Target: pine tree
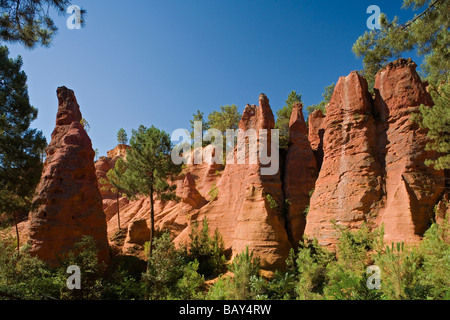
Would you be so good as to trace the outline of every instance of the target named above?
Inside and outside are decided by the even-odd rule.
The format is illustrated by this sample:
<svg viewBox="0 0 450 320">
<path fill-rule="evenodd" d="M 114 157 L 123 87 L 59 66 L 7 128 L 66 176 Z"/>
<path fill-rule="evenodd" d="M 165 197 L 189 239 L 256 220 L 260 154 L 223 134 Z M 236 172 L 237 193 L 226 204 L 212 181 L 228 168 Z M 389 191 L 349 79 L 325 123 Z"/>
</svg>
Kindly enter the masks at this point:
<svg viewBox="0 0 450 320">
<path fill-rule="evenodd" d="M 149 251 L 149 256 L 151 256 L 154 234 L 155 236 L 154 203 L 155 197 L 165 201 L 177 199 L 174 191 L 177 186 L 168 184 L 170 180 L 181 171 L 181 166 L 174 164 L 171 160 L 171 153 L 172 145 L 170 137 L 167 133 L 152 126 L 149 129 L 141 125 L 137 130 L 132 130 L 132 137 L 130 141 L 131 149 L 128 151 L 125 163 L 127 169 L 124 174 L 126 181 L 127 189 L 132 190 L 137 194 L 148 196 L 150 201 L 151 209 L 150 215 L 151 219 L 151 233 Z"/>
<path fill-rule="evenodd" d="M 435 106 L 421 106 L 419 115 L 414 115 L 413 119 L 423 128 L 428 129 L 428 137 L 432 140 L 428 145 L 428 149 L 436 151 L 440 154 L 436 159 L 429 159 L 426 164 L 438 169 L 450 169 L 450 110 L 448 83 L 450 79 L 450 51 L 449 47 L 450 31 L 450 0 L 403 0 L 403 8 L 422 9 L 422 13 L 418 15 L 413 19 L 400 26 L 398 18 L 390 22 L 385 15 L 380 16 L 381 30 L 367 32 L 358 39 L 353 47 L 353 51 L 358 57 L 363 57 L 364 73 L 370 87 L 373 87 L 376 73 L 389 62 L 389 59 L 398 58 L 405 52 L 414 51 L 420 56 L 424 56 L 424 62 L 421 68 L 426 79 L 429 83 Z"/>
<path fill-rule="evenodd" d="M 429 166 L 431 166 L 438 170 L 450 169 L 450 83 L 445 83 L 436 90 L 432 90 L 431 94 L 435 103 L 434 107 L 430 108 L 422 105 L 420 108 L 420 114 L 413 115 L 413 121 L 417 121 L 422 128 L 427 128 L 428 130 L 427 135 L 430 141 L 427 145 L 427 150 L 433 150 L 438 152 L 440 154 L 434 159 L 427 159 L 425 163 Z"/>
<path fill-rule="evenodd" d="M 208 117 L 209 128 L 217 129 L 221 131 L 224 136 L 227 129 L 234 129 L 232 130 L 238 129 L 239 123 L 241 116 L 238 111 L 236 105 L 227 105 L 220 107 L 220 111 L 213 111 Z"/>
<path fill-rule="evenodd" d="M 117 140 L 119 145 L 126 145 L 128 142 L 128 137 L 126 132 L 122 127 L 117 133 Z"/>
<path fill-rule="evenodd" d="M 19 245 L 19 235 L 17 231 L 17 220 L 20 214 L 26 213 L 30 209 L 33 193 L 39 181 L 42 169 L 41 154 L 46 146 L 46 140 L 41 131 L 29 128 L 31 123 L 37 118 L 38 110 L 30 105 L 26 83 L 27 78 L 22 69 L 22 58 L 10 59 L 8 49 L 0 46 L 0 213 L 5 213 L 14 218 L 16 226 L 17 244 Z"/>
<path fill-rule="evenodd" d="M 278 129 L 280 131 L 279 138 L 280 139 L 279 144 L 281 149 L 287 149 L 289 142 L 289 126 L 290 118 L 292 113 L 294 102 L 301 102 L 301 94 L 299 95 L 293 90 L 288 96 L 286 103 L 284 107 L 277 111 L 277 119 L 275 125 L 275 129 Z"/>
<path fill-rule="evenodd" d="M 122 196 L 126 196 L 131 198 L 134 196 L 133 192 L 127 182 L 125 175 L 127 169 L 125 161 L 121 157 L 115 162 L 115 166 L 106 173 L 107 179 L 102 178 L 99 182 L 103 185 L 102 190 L 109 191 L 116 195 L 116 202 L 118 223 L 118 227 L 119 231 L 121 230 L 120 217 L 120 213 L 119 198 Z"/>
<path fill-rule="evenodd" d="M 204 113 L 198 110 L 197 109 L 197 113 L 193 115 L 193 120 L 189 120 L 191 127 L 191 139 L 195 139 L 194 132 L 195 134 L 195 122 L 201 122 L 202 124 L 202 133 L 203 135 L 210 129 L 209 122 L 205 120 Z M 208 141 L 203 140 L 202 142 L 202 146 L 205 147 L 210 144 L 209 143 Z M 191 142 L 194 143 L 194 141 Z"/>
<path fill-rule="evenodd" d="M 50 16 L 49 11 L 50 8 L 54 9 L 60 14 L 64 14 L 72 2 L 68 0 L 2 0 L 0 3 L 0 39 L 9 42 L 17 42 L 28 48 L 33 48 L 38 45 L 49 47 L 53 37 L 58 29 Z M 81 13 L 81 21 L 83 25 L 86 11 L 82 8 Z"/>
<path fill-rule="evenodd" d="M 364 75 L 368 82 L 370 87 L 373 88 L 376 73 L 388 63 L 390 59 L 395 59 L 401 57 L 402 53 L 413 50 L 420 56 L 424 57 L 424 64 L 422 68 L 425 72 L 426 77 L 430 84 L 437 85 L 443 81 L 448 81 L 450 66 L 449 38 L 450 34 L 449 28 L 450 24 L 449 13 L 450 15 L 450 0 L 403 0 L 403 8 L 412 8 L 414 10 L 423 9 L 422 13 L 406 23 L 401 25 L 399 23 L 399 19 L 396 17 L 390 22 L 384 13 L 380 17 L 381 30 L 375 30 L 369 31 L 362 35 L 355 43 L 352 50 L 358 57 L 363 57 Z"/>
</svg>

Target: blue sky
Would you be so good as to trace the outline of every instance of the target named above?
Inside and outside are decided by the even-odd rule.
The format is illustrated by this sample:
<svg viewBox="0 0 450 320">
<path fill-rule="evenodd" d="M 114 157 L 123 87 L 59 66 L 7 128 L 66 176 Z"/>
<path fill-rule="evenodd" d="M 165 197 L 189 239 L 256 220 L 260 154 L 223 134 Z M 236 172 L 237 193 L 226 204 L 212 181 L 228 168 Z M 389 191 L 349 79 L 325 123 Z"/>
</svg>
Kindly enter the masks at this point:
<svg viewBox="0 0 450 320">
<path fill-rule="evenodd" d="M 351 49 L 356 39 L 367 30 L 366 22 L 370 15 L 366 13 L 368 5 L 376 4 L 392 19 L 397 14 L 403 22 L 412 17 L 411 11 L 400 10 L 402 0 L 360 0 L 326 1 L 286 0 L 133 0 L 129 1 L 107 0 L 73 0 L 73 4 L 83 7 L 88 11 L 86 27 L 80 30 L 69 30 L 66 26 L 67 16 L 54 16 L 59 29 L 51 47 L 27 50 L 18 45 L 8 45 L 12 58 L 21 54 L 27 75 L 31 103 L 39 109 L 39 117 L 32 125 L 43 131 L 49 141 L 54 127 L 57 107 L 56 88 L 63 85 L 74 90 L 84 116 L 90 124 L 89 135 L 102 156 L 116 145 L 116 132 L 123 127 L 129 134 L 141 124 L 148 126 L 154 125 L 170 133 L 177 128 L 189 128 L 189 121 L 197 109 L 207 114 L 223 105 L 236 104 L 241 112 L 247 103 L 257 104 L 259 93 L 266 93 L 274 113 L 283 106 L 290 91 L 295 90 L 302 95 L 305 106 L 321 101 L 323 88 L 351 72 L 362 68 L 362 61 L 354 56 Z"/>
</svg>

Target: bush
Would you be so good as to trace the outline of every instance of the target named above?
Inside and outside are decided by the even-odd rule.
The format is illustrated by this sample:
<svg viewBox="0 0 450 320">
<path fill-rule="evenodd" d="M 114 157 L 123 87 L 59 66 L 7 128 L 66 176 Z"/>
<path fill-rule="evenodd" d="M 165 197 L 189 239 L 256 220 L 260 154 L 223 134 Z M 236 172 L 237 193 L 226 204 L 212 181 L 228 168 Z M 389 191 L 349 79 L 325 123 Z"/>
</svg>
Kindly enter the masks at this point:
<svg viewBox="0 0 450 320">
<path fill-rule="evenodd" d="M 296 295 L 295 291 L 296 283 L 296 278 L 294 274 L 287 272 L 276 271 L 273 279 L 269 280 L 265 279 L 261 277 L 252 277 L 250 285 L 251 285 L 251 290 L 256 300 L 291 300 L 295 299 Z"/>
<path fill-rule="evenodd" d="M 446 219 L 441 225 L 433 224 L 425 234 L 424 238 L 419 247 L 418 251 L 422 258 L 422 267 L 419 276 L 419 282 L 422 287 L 428 288 L 426 296 L 426 299 L 441 300 L 450 300 L 450 282 L 449 278 L 450 272 L 450 249 L 449 242 L 450 228 Z"/>
<path fill-rule="evenodd" d="M 18 256 L 15 246 L 14 241 L 6 239 L 0 242 L 0 299 L 22 299 L 29 300 L 52 299 L 59 299 L 60 288 L 65 284 L 65 280 L 60 277 L 51 270 L 45 263 L 38 259 L 29 255 L 28 251 L 28 247 L 24 247 Z"/>
<path fill-rule="evenodd" d="M 142 276 L 146 287 L 148 297 L 153 300 L 178 299 L 188 299 L 200 296 L 204 283 L 204 279 L 201 275 L 197 273 L 198 262 L 190 263 L 185 249 L 176 249 L 170 238 L 169 233 L 164 233 L 162 236 L 155 238 L 153 251 L 148 263 L 148 271 Z"/>
<path fill-rule="evenodd" d="M 319 245 L 317 239 L 310 240 L 306 238 L 299 246 L 296 261 L 295 259 L 297 282 L 296 291 L 297 297 L 301 300 L 313 300 L 322 299 L 324 288 L 327 284 L 327 267 L 329 263 L 335 259 L 335 256 Z"/>
<path fill-rule="evenodd" d="M 233 273 L 233 277 L 223 278 L 218 279 L 214 286 L 211 287 L 206 298 L 212 300 L 250 300 L 255 298 L 255 294 L 252 290 L 252 283 L 256 281 L 259 276 L 260 264 L 260 260 L 253 257 L 253 253 L 249 253 L 248 246 L 245 251 L 235 257 L 229 270 Z"/>
<path fill-rule="evenodd" d="M 188 256 L 191 261 L 196 260 L 199 262 L 198 272 L 206 277 L 215 277 L 226 271 L 226 262 L 224 244 L 221 236 L 217 229 L 216 230 L 212 239 L 209 232 L 209 226 L 206 217 L 202 220 L 202 228 L 200 232 L 199 230 L 198 222 L 194 222 L 191 230 L 190 237 L 191 241 Z"/>
<path fill-rule="evenodd" d="M 98 250 L 94 239 L 89 236 L 84 236 L 79 242 L 74 245 L 74 250 L 63 256 L 61 266 L 58 270 L 60 277 L 64 279 L 68 279 L 67 268 L 70 266 L 78 266 L 81 271 L 81 290 L 70 290 L 64 285 L 61 289 L 61 298 L 71 300 L 97 300 L 102 299 L 103 285 L 106 269 L 106 265 L 98 262 Z"/>
</svg>

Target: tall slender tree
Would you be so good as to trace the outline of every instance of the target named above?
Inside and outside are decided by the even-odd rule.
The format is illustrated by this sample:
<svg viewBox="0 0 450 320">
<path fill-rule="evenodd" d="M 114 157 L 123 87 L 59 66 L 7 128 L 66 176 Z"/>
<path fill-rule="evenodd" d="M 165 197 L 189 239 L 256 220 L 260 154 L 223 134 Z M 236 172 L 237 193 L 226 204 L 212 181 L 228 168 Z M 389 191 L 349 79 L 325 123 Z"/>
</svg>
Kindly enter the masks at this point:
<svg viewBox="0 0 450 320">
<path fill-rule="evenodd" d="M 119 145 L 126 145 L 128 142 L 128 137 L 126 132 L 122 127 L 117 133 L 117 141 Z"/>
<path fill-rule="evenodd" d="M 147 128 L 141 125 L 137 130 L 132 130 L 132 137 L 130 141 L 131 148 L 127 154 L 126 163 L 127 169 L 124 174 L 128 189 L 136 191 L 135 193 L 149 197 L 150 203 L 151 235 L 150 237 L 149 256 L 151 256 L 154 236 L 155 234 L 155 219 L 154 204 L 155 198 L 167 201 L 168 200 L 176 200 L 175 185 L 170 185 L 170 180 L 176 176 L 181 170 L 181 166 L 174 164 L 171 159 L 171 155 L 172 145 L 169 134 L 153 126 Z"/>
<path fill-rule="evenodd" d="M 19 250 L 19 235 L 17 225 L 19 216 L 27 212 L 31 207 L 32 196 L 40 178 L 42 169 L 41 154 L 46 146 L 46 140 L 41 131 L 30 128 L 31 122 L 37 118 L 38 110 L 30 105 L 26 82 L 27 80 L 26 74 L 22 71 L 22 58 L 10 59 L 8 49 L 0 46 L 0 213 L 5 213 L 14 219 L 16 229 L 18 250 Z"/>
<path fill-rule="evenodd" d="M 120 208 L 119 201 L 120 197 L 125 196 L 132 199 L 135 195 L 133 191 L 128 184 L 125 175 L 127 169 L 125 161 L 120 157 L 115 163 L 114 168 L 110 169 L 106 174 L 107 178 L 101 178 L 99 182 L 102 184 L 102 190 L 108 191 L 112 193 L 116 196 L 117 217 L 118 223 L 118 227 L 119 231 L 121 230 L 120 215 Z"/>
</svg>

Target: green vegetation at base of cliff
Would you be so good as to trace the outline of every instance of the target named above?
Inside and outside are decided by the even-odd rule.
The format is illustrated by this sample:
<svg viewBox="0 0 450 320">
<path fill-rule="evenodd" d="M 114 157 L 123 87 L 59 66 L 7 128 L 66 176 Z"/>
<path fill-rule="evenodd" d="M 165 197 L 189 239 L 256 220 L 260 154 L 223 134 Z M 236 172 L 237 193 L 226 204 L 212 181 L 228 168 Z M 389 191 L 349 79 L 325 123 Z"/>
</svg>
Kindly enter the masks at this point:
<svg viewBox="0 0 450 320">
<path fill-rule="evenodd" d="M 407 248 L 403 243 L 387 244 L 383 242 L 383 228 L 371 231 L 363 226 L 359 231 L 350 231 L 336 226 L 336 231 L 340 233 L 340 241 L 335 254 L 320 246 L 316 239 L 304 239 L 295 253 L 292 249 L 286 264 L 286 269 L 277 271 L 269 279 L 260 274 L 260 261 L 248 249 L 227 263 L 225 251 L 220 234 L 210 236 L 208 223 L 205 219 L 200 230 L 196 224 L 190 236 L 192 244 L 187 248 L 182 246 L 177 248 L 171 241 L 169 233 L 161 233 L 154 241 L 152 255 L 148 263 L 133 256 L 116 256 L 108 267 L 98 263 L 95 245 L 91 238 L 85 237 L 77 245 L 73 252 L 61 258 L 61 267 L 51 269 L 43 262 L 27 253 L 28 248 L 24 246 L 19 256 L 15 250 L 14 239 L 0 241 L 0 299 L 39 300 L 43 299 L 134 300 L 151 299 L 162 300 L 329 300 L 450 300 L 450 285 L 448 277 L 450 269 L 449 223 L 431 225 L 419 246 Z M 82 276 L 79 290 L 69 290 L 67 286 L 67 267 L 75 265 L 80 268 Z M 377 284 L 377 273 L 371 270 L 379 270 L 379 289 L 369 286 Z"/>
</svg>

